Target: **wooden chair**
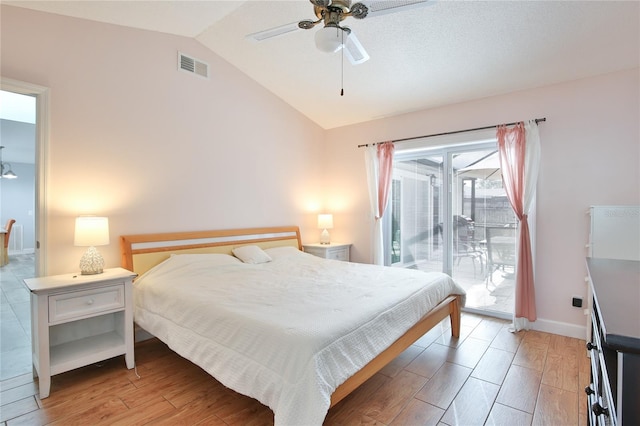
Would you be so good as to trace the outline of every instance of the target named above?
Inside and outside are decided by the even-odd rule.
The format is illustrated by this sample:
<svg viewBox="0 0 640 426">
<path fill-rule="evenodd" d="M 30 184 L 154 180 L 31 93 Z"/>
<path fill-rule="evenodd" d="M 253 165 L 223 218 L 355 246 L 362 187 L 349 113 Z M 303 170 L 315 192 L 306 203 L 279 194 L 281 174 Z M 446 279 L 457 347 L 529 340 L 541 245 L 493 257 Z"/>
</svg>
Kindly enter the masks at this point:
<svg viewBox="0 0 640 426">
<path fill-rule="evenodd" d="M 9 263 L 8 254 L 8 245 L 12 227 L 15 222 L 16 222 L 15 219 L 9 219 L 6 224 L 5 228 L 6 232 L 4 236 L 3 258 L 0 263 L 3 265 L 5 265 Z"/>
</svg>

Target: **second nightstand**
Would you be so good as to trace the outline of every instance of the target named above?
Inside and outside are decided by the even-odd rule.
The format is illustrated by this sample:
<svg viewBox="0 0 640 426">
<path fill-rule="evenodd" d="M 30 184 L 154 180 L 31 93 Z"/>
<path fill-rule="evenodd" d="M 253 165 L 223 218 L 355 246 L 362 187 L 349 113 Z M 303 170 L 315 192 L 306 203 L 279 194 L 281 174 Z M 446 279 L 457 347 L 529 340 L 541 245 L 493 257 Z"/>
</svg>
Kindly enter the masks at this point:
<svg viewBox="0 0 640 426">
<path fill-rule="evenodd" d="M 322 258 L 346 261 L 350 261 L 350 248 L 351 244 L 334 243 L 326 244 L 315 243 L 313 244 L 303 244 L 304 251 L 308 253 Z"/>
<path fill-rule="evenodd" d="M 105 269 L 103 273 L 94 275 L 69 274 L 29 279 L 23 280 L 31 293 L 31 313 L 33 364 L 34 371 L 39 377 L 39 398 L 47 398 L 50 392 L 51 376 L 93 363 L 124 354 L 127 368 L 134 368 L 132 279 L 137 275 L 121 268 Z"/>
</svg>

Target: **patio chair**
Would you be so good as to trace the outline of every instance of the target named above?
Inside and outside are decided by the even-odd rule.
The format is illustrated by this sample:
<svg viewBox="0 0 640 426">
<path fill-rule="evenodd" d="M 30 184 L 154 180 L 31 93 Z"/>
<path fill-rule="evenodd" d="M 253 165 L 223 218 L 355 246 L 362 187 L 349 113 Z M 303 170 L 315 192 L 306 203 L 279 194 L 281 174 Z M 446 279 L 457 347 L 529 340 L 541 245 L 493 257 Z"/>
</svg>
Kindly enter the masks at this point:
<svg viewBox="0 0 640 426">
<path fill-rule="evenodd" d="M 478 263 L 480 267 L 480 274 L 484 273 L 484 253 L 480 246 L 479 241 L 474 239 L 474 222 L 468 217 L 460 215 L 455 215 L 453 223 L 454 229 L 454 236 L 453 240 L 454 246 L 453 254 L 458 266 L 462 258 L 469 258 L 472 262 L 474 270 L 474 279 L 476 275 L 476 263 Z"/>
<path fill-rule="evenodd" d="M 487 257 L 487 274 L 488 272 L 487 285 L 490 280 L 493 284 L 493 273 L 501 269 L 504 273 L 508 273 L 507 269 L 511 270 L 508 272 L 514 272 L 516 265 L 516 227 L 487 227 L 485 231 L 486 233 Z"/>
</svg>

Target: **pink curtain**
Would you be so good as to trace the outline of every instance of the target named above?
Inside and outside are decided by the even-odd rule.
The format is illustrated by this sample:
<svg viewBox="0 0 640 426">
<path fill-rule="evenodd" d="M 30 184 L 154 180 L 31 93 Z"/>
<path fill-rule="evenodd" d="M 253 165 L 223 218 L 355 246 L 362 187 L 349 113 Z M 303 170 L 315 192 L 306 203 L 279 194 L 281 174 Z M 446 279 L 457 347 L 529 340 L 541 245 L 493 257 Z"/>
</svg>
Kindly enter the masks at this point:
<svg viewBox="0 0 640 426">
<path fill-rule="evenodd" d="M 387 206 L 393 168 L 393 156 L 395 148 L 393 142 L 386 142 L 377 145 L 377 155 L 379 167 L 378 198 L 378 212 L 375 219 L 381 219 Z"/>
<path fill-rule="evenodd" d="M 519 221 L 520 227 L 518 246 L 516 274 L 516 295 L 515 318 L 526 318 L 530 321 L 535 321 L 537 317 L 536 310 L 532 251 L 528 220 L 524 205 L 525 177 L 525 161 L 526 143 L 524 123 L 520 122 L 510 129 L 503 125 L 498 127 L 497 134 L 500 163 L 502 172 L 504 187 L 511 205 Z"/>
</svg>

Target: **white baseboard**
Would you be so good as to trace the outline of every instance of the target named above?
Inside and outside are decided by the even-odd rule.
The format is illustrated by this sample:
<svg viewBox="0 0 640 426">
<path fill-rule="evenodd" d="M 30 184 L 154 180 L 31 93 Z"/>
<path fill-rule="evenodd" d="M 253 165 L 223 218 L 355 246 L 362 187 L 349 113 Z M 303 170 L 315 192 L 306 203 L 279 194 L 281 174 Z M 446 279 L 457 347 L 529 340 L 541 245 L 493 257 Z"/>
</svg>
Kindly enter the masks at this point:
<svg viewBox="0 0 640 426">
<path fill-rule="evenodd" d="M 535 322 L 530 323 L 532 330 L 540 331 L 586 340 L 586 326 L 578 325 L 574 324 L 542 319 L 538 318 Z M 465 307 L 462 311 L 508 320 L 512 320 L 512 315 L 504 313 L 490 312 Z"/>
<path fill-rule="evenodd" d="M 29 254 L 33 254 L 35 253 L 35 249 L 33 248 L 26 248 L 22 250 L 8 250 L 7 253 L 9 255 L 18 255 Z"/>
<path fill-rule="evenodd" d="M 538 318 L 535 322 L 531 323 L 531 328 L 534 330 L 556 334 L 586 340 L 586 325 L 579 325 Z"/>
</svg>

